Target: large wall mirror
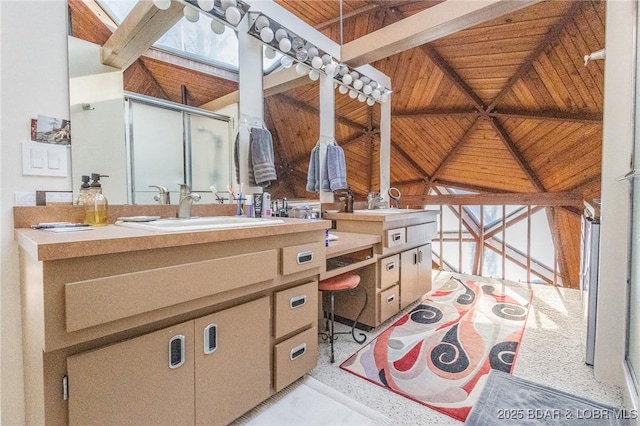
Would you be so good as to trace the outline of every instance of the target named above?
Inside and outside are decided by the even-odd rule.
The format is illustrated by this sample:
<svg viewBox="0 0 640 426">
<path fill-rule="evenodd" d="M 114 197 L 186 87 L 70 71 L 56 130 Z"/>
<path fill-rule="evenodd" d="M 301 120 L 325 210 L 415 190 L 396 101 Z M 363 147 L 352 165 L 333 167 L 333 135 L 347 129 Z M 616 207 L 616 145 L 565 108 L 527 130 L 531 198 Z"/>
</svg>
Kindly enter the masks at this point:
<svg viewBox="0 0 640 426">
<path fill-rule="evenodd" d="M 74 191 L 78 190 L 82 176 L 95 172 L 110 176 L 103 180 L 104 191 L 112 204 L 152 204 L 157 190 L 148 185 L 162 185 L 175 194 L 180 183 L 186 183 L 203 196 L 203 202 L 215 202 L 210 188 L 213 184 L 222 191 L 233 181 L 233 142 L 238 125 L 238 103 L 233 103 L 215 112 L 201 106 L 238 89 L 237 35 L 231 28 L 213 29 L 210 18 L 202 15 L 196 24 L 182 18 L 169 30 L 138 60 L 124 70 L 102 64 L 101 47 L 111 35 L 116 25 L 133 9 L 138 1 L 98 0 L 89 7 L 85 1 L 69 0 L 70 12 L 69 65 L 72 132 L 72 174 Z M 177 193 L 171 197 L 172 204 L 177 202 Z M 96 12 L 97 8 L 104 8 L 104 13 Z"/>
</svg>

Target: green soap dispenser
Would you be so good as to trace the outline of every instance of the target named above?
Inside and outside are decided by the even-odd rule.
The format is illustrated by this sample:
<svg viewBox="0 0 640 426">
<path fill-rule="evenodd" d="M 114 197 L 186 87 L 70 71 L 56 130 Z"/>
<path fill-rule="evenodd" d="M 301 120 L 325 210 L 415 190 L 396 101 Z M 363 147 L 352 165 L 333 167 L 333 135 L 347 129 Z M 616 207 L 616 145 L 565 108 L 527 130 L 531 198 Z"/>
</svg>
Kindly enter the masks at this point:
<svg viewBox="0 0 640 426">
<path fill-rule="evenodd" d="M 100 177 L 109 177 L 106 175 L 101 175 L 97 173 L 92 173 L 91 176 L 92 182 L 91 182 L 89 191 L 85 200 L 85 224 L 96 226 L 103 226 L 108 224 L 108 201 L 102 192 L 102 188 L 100 182 Z"/>
<path fill-rule="evenodd" d="M 79 192 L 78 196 L 74 199 L 73 204 L 74 205 L 84 205 L 86 202 L 86 200 L 90 190 L 90 186 L 89 181 L 90 181 L 90 177 L 86 175 L 82 175 L 82 183 Z"/>
</svg>

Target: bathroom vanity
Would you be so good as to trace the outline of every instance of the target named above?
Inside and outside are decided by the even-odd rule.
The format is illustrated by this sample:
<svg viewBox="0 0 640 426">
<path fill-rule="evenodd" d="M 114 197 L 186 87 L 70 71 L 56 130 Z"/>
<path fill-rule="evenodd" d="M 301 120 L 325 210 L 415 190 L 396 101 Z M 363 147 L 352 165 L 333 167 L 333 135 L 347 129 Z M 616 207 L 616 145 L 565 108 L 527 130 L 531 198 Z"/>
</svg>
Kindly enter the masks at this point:
<svg viewBox="0 0 640 426">
<path fill-rule="evenodd" d="M 271 226 L 191 232 L 156 232 L 113 225 L 97 227 L 89 231 L 57 233 L 21 227 L 17 218 L 15 235 L 20 253 L 27 424 L 202 424 L 227 424 L 300 377 L 317 364 L 317 278 L 325 269 L 325 229 L 329 227 L 329 221 L 287 219 Z"/>
<path fill-rule="evenodd" d="M 431 249 L 431 240 L 437 235 L 437 211 L 401 209 L 380 209 L 376 210 L 356 210 L 352 213 L 341 213 L 325 214 L 323 218 L 335 221 L 335 230 L 340 231 L 378 236 L 381 240 L 374 247 L 376 261 L 374 267 L 363 270 L 360 284 L 366 290 L 368 302 L 364 312 L 360 318 L 359 323 L 372 328 L 376 327 L 399 311 L 417 300 L 431 289 L 432 256 Z M 365 301 L 355 293 L 351 296 L 336 297 L 336 316 L 354 320 Z"/>
</svg>

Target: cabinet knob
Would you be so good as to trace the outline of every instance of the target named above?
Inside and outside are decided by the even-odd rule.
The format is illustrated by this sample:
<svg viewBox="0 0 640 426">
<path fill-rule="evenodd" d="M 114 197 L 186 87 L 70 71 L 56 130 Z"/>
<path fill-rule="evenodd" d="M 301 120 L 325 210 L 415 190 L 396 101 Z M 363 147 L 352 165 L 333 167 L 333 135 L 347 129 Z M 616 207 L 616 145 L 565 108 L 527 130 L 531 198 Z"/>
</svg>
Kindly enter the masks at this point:
<svg viewBox="0 0 640 426">
<path fill-rule="evenodd" d="M 204 354 L 208 355 L 213 353 L 217 348 L 217 324 L 212 324 L 207 325 L 204 329 Z"/>
<path fill-rule="evenodd" d="M 186 339 L 184 335 L 176 335 L 169 340 L 169 368 L 174 369 L 178 368 L 184 364 L 185 360 L 185 341 Z"/>
</svg>

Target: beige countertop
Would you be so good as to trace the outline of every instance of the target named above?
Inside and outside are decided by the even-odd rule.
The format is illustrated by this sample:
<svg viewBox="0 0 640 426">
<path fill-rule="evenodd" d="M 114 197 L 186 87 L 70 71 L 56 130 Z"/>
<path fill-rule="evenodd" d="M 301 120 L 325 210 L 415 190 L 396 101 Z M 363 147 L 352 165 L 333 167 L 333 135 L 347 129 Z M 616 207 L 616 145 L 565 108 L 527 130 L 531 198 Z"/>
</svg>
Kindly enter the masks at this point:
<svg viewBox="0 0 640 426">
<path fill-rule="evenodd" d="M 434 210 L 408 209 L 399 209 L 400 213 L 397 210 L 391 213 L 386 209 L 382 209 L 387 211 L 376 212 L 376 210 L 369 210 L 365 213 L 358 213 L 357 211 L 353 213 L 346 213 L 342 212 L 334 213 L 327 213 L 323 214 L 323 218 L 329 220 L 348 220 L 355 221 L 378 222 L 387 222 L 399 220 L 404 220 L 412 218 L 421 217 L 425 215 L 433 215 L 434 219 L 439 212 Z"/>
<path fill-rule="evenodd" d="M 381 242 L 381 235 L 376 235 L 330 230 L 330 233 L 336 235 L 339 239 L 329 241 L 329 244 L 326 250 L 326 257 L 329 258 L 335 257 L 346 253 L 350 253 L 364 248 L 369 247 Z"/>
<path fill-rule="evenodd" d="M 277 218 L 285 222 L 272 225 L 214 230 L 186 232 L 165 232 L 149 231 L 114 225 L 95 227 L 88 231 L 68 232 L 57 233 L 44 230 L 36 230 L 28 228 L 15 228 L 15 239 L 21 247 L 27 251 L 31 256 L 40 261 L 125 252 L 236 240 L 274 236 L 292 233 L 313 231 L 326 229 L 330 227 L 330 222 L 323 220 Z"/>
</svg>

